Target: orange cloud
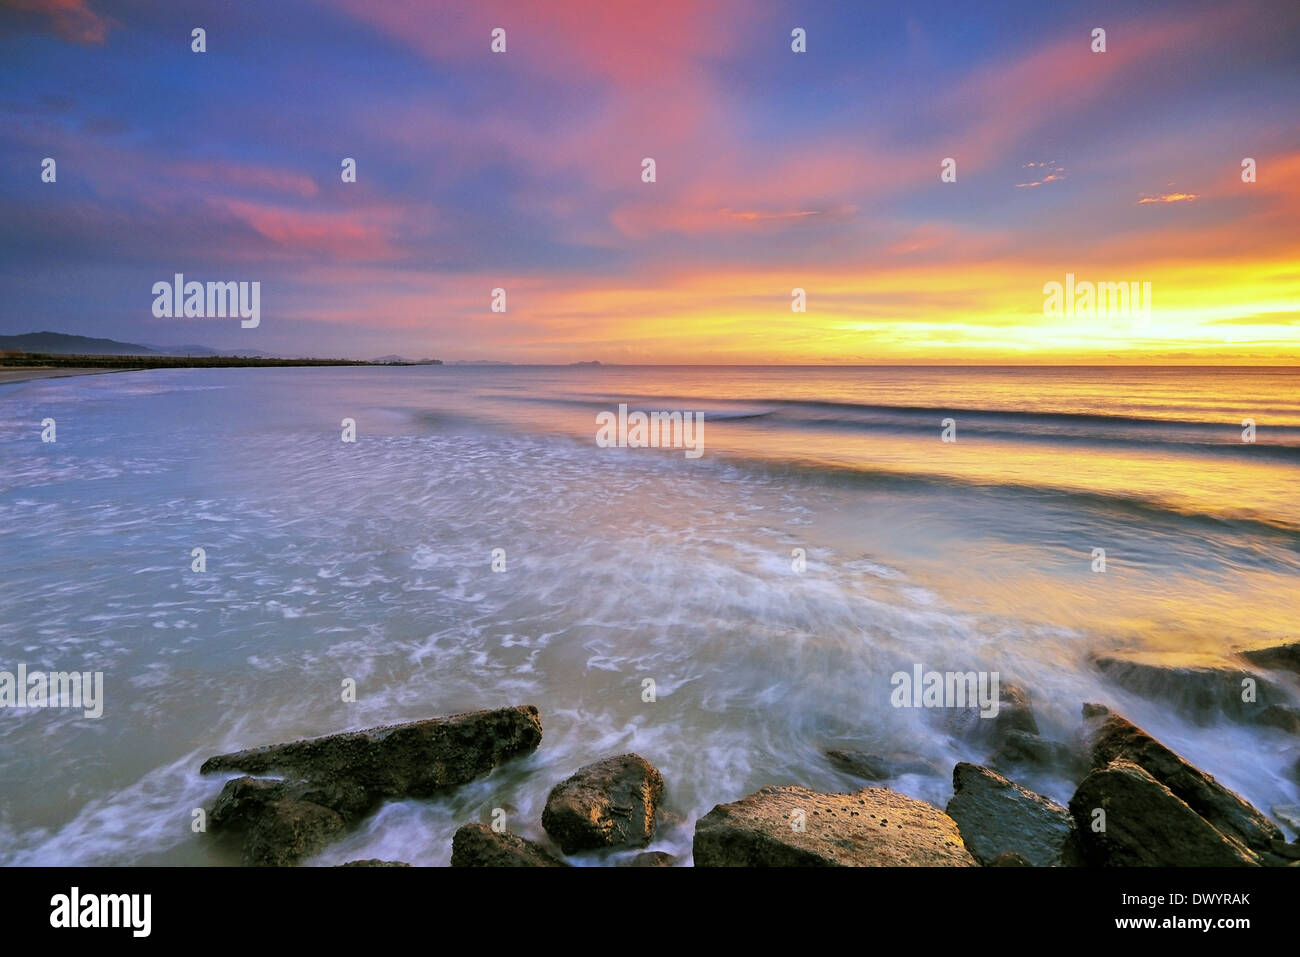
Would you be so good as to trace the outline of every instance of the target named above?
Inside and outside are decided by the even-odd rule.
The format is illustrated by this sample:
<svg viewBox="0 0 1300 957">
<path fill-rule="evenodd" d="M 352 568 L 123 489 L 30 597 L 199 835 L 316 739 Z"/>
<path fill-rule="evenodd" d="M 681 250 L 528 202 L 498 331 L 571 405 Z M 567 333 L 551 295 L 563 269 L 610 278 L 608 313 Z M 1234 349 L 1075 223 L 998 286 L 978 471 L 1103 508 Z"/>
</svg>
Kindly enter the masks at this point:
<svg viewBox="0 0 1300 957">
<path fill-rule="evenodd" d="M 1173 193 L 1160 194 L 1152 196 L 1144 196 L 1138 200 L 1138 205 L 1157 203 L 1170 203 L 1189 202 L 1194 201 L 1199 198 L 1197 194 L 1177 192 Z"/>
</svg>

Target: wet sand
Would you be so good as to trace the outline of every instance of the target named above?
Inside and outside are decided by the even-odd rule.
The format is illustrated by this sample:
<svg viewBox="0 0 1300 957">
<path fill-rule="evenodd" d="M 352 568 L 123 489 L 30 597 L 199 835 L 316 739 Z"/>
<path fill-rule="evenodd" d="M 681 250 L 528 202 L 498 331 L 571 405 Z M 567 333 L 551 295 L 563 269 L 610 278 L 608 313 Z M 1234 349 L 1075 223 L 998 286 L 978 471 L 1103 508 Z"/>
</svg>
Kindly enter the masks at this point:
<svg viewBox="0 0 1300 957">
<path fill-rule="evenodd" d="M 31 367 L 27 368 L 0 368 L 0 385 L 8 383 L 19 382 L 43 378 L 85 375 L 126 371 L 122 369 L 110 368 L 73 368 L 51 367 Z"/>
</svg>

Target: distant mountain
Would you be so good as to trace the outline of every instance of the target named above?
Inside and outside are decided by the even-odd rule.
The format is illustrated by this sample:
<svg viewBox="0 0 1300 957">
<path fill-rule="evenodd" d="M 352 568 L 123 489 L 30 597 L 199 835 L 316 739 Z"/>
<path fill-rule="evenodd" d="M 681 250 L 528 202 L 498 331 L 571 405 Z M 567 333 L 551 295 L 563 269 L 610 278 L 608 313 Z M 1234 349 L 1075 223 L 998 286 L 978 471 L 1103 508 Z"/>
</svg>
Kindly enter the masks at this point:
<svg viewBox="0 0 1300 957">
<path fill-rule="evenodd" d="M 0 336 L 0 351 L 8 350 L 47 354 L 159 356 L 238 357 L 280 358 L 273 354 L 252 350 L 220 350 L 193 344 L 178 346 L 151 346 L 108 339 L 58 333 L 47 331 L 20 335 Z"/>
<path fill-rule="evenodd" d="M 103 355 L 159 355 L 166 354 L 146 346 L 107 339 L 57 333 L 47 331 L 20 335 L 0 336 L 0 350 L 55 354 Z"/>
<path fill-rule="evenodd" d="M 297 358 L 248 349 L 224 350 L 193 344 L 174 346 L 150 346 L 107 339 L 45 331 L 18 335 L 0 335 L 0 352 L 11 351 L 59 355 L 199 357 L 204 358 L 237 358 L 241 357 L 271 359 Z M 442 361 L 435 359 L 412 360 L 396 355 L 390 355 L 369 361 L 376 363 L 396 363 L 412 365 L 439 365 Z"/>
</svg>

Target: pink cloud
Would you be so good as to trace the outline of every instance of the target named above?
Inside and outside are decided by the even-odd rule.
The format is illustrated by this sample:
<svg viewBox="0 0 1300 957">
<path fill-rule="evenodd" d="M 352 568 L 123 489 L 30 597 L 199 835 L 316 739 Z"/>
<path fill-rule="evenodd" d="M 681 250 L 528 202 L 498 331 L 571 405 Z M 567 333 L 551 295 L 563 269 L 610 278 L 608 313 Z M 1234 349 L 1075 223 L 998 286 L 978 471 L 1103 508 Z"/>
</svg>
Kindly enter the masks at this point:
<svg viewBox="0 0 1300 957">
<path fill-rule="evenodd" d="M 1135 77 L 1166 58 L 1185 58 L 1197 50 L 1219 43 L 1249 26 L 1250 17 L 1238 9 L 1211 8 L 1173 18 L 1166 16 L 1108 24 L 1108 50 L 1104 53 L 1091 53 L 1089 31 L 1080 29 L 1074 35 L 1051 42 L 1010 63 L 995 63 L 976 70 L 953 89 L 942 105 L 939 113 L 953 117 L 956 125 L 953 140 L 959 164 L 979 168 L 1000 160 L 1016 141 L 1049 118 L 1079 113 L 1113 92 L 1149 85 L 1150 80 Z M 960 118 L 973 118 L 963 125 Z"/>
<path fill-rule="evenodd" d="M 341 260 L 377 260 L 391 257 L 393 253 L 388 237 L 397 218 L 395 211 L 383 209 L 370 210 L 363 213 L 310 212 L 230 199 L 214 199 L 209 201 L 210 206 L 245 225 L 289 254 L 323 253 Z"/>
<path fill-rule="evenodd" d="M 56 35 L 67 42 L 83 45 L 94 45 L 104 43 L 111 23 L 109 19 L 93 11 L 85 0 L 6 0 L 6 5 L 21 12 L 40 14 L 48 18 L 50 26 Z"/>
<path fill-rule="evenodd" d="M 702 4 L 694 0 L 659 0 L 651 7 L 613 3 L 603 0 L 518 0 L 499 10 L 481 4 L 431 5 L 423 0 L 331 0 L 337 7 L 380 32 L 436 61 L 462 64 L 477 59 L 501 58 L 502 64 L 519 65 L 533 73 L 604 80 L 623 86 L 660 86 L 664 79 L 694 68 L 697 61 L 727 52 L 739 21 L 730 2 Z M 507 51 L 503 55 L 490 52 L 491 31 L 498 27 L 506 29 Z"/>
</svg>

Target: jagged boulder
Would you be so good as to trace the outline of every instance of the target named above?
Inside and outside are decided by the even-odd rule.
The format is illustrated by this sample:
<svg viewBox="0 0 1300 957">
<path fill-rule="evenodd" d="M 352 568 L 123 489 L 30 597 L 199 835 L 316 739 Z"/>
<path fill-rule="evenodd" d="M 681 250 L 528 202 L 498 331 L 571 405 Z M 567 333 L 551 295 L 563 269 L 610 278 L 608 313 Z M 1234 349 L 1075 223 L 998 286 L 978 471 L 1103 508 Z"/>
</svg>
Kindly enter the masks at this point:
<svg viewBox="0 0 1300 957">
<path fill-rule="evenodd" d="M 535 750 L 542 735 L 538 710 L 531 705 L 457 715 L 328 736 L 215 756 L 202 763 L 201 774 L 229 771 L 282 774 L 277 778 L 257 778 L 246 775 L 226 782 L 209 814 L 213 832 L 235 832 L 243 837 L 243 862 L 247 865 L 288 865 L 319 851 L 326 843 L 388 798 L 427 797 L 491 772 L 501 761 Z"/>
<path fill-rule="evenodd" d="M 1069 805 L 1077 823 L 1085 861 L 1095 866 L 1175 866 L 1218 867 L 1258 865 L 1261 859 L 1254 852 L 1237 841 L 1227 837 L 1139 765 L 1121 758 L 1091 772 L 1080 784 Z"/>
<path fill-rule="evenodd" d="M 552 855 L 540 844 L 507 832 L 499 833 L 480 823 L 474 822 L 463 825 L 454 833 L 451 867 L 559 867 L 570 866 Z"/>
<path fill-rule="evenodd" d="M 1255 649 L 1249 649 L 1241 652 L 1242 656 L 1256 666 L 1277 671 L 1288 671 L 1293 673 L 1300 674 L 1300 642 L 1292 642 L 1278 645 Z"/>
<path fill-rule="evenodd" d="M 548 835 L 569 855 L 578 851 L 613 847 L 639 847 L 649 843 L 655 831 L 657 805 L 665 787 L 660 772 L 637 754 L 625 754 L 608 758 L 583 767 L 551 789 L 542 816 L 542 824 Z"/>
<path fill-rule="evenodd" d="M 1282 833 L 1268 818 L 1235 793 L 1189 763 L 1141 729 L 1118 714 L 1108 714 L 1093 720 L 1099 721 L 1091 735 L 1091 764 L 1094 771 L 1105 769 L 1115 760 L 1128 761 L 1138 766 L 1222 834 L 1244 847 L 1259 851 L 1269 850 L 1271 840 L 1282 838 Z"/>
<path fill-rule="evenodd" d="M 1289 703 L 1289 697 L 1281 687 L 1254 672 L 1222 663 L 1214 659 L 1202 659 L 1156 653 L 1136 653 L 1101 656 L 1095 659 L 1096 666 L 1109 681 L 1145 698 L 1167 702 L 1191 720 L 1205 726 L 1223 716 L 1245 722 L 1257 722 L 1267 707 Z M 1246 695 L 1243 681 L 1253 682 L 1253 695 Z"/>
<path fill-rule="evenodd" d="M 919 756 L 906 753 L 882 754 L 858 750 L 826 749 L 822 752 L 838 770 L 870 782 L 883 782 L 907 774 L 934 776 L 942 773 L 938 765 Z"/>
<path fill-rule="evenodd" d="M 697 821 L 693 845 L 695 866 L 975 866 L 952 819 L 934 807 L 884 788 L 869 787 L 852 794 L 826 794 L 796 786 L 766 787 L 734 803 L 716 806 Z"/>
<path fill-rule="evenodd" d="M 1068 847 L 1073 838 L 1074 822 L 1067 809 L 1038 794 L 1013 783 L 990 769 L 963 762 L 955 767 L 953 776 L 954 794 L 945 811 L 957 824 L 967 850 L 980 864 L 989 865 L 1011 852 L 1032 866 L 1061 866 L 1067 863 Z"/>
<path fill-rule="evenodd" d="M 413 866 L 407 862 L 397 861 L 390 861 L 372 858 L 373 859 L 360 859 L 346 862 L 335 866 L 342 867 L 371 867 L 388 868 L 393 867 L 408 868 Z"/>
<path fill-rule="evenodd" d="M 648 851 L 638 854 L 626 863 L 626 866 L 635 867 L 670 867 L 675 865 L 678 859 L 675 855 L 660 851 Z"/>
<path fill-rule="evenodd" d="M 346 828 L 345 820 L 336 812 L 313 802 L 288 799 L 271 803 L 252 821 L 245 838 L 242 864 L 246 866 L 286 866 L 319 852 Z"/>
<path fill-rule="evenodd" d="M 285 778 L 315 782 L 326 788 L 342 783 L 377 798 L 428 797 L 491 772 L 501 761 L 535 750 L 543 736 L 538 711 L 533 705 L 487 710 L 332 735 L 215 756 L 204 762 L 199 772 L 241 771 L 251 774 L 274 773 Z"/>
</svg>

